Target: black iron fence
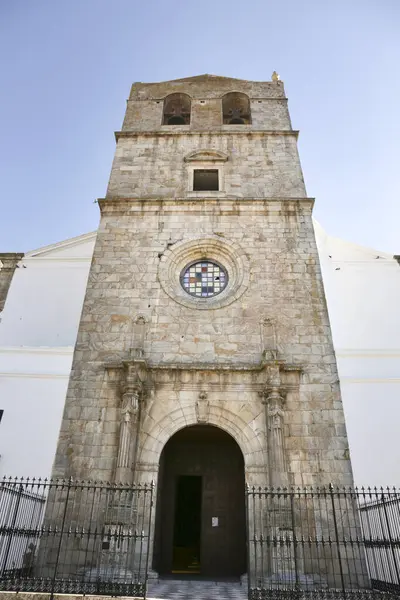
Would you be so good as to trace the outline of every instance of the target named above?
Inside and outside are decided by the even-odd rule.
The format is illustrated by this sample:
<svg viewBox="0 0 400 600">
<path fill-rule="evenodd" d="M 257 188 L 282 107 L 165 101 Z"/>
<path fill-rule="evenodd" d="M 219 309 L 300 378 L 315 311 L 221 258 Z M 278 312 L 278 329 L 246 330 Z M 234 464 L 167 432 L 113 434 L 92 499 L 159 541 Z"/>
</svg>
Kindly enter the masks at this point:
<svg viewBox="0 0 400 600">
<path fill-rule="evenodd" d="M 400 597 L 400 493 L 393 489 L 347 489 L 329 486 L 325 488 L 305 489 L 273 489 L 247 487 L 246 496 L 248 523 L 248 558 L 249 598 L 253 600 L 293 596 L 298 598 L 360 597 L 382 595 Z"/>
<path fill-rule="evenodd" d="M 373 586 L 378 589 L 396 591 L 400 597 L 400 493 L 395 489 L 375 489 L 362 492 L 362 503 L 359 503 L 361 525 L 364 533 L 365 549 L 370 578 Z"/>
<path fill-rule="evenodd" d="M 149 555 L 149 536 L 153 498 L 153 484 L 129 486 L 125 485 L 67 480 L 17 480 L 7 479 L 0 482 L 0 590 L 60 593 L 98 594 L 145 597 L 147 580 Z"/>
<path fill-rule="evenodd" d="M 44 481 L 7 479 L 0 482 L 0 590 L 17 591 L 145 597 L 149 565 L 150 533 L 154 495 L 153 485 L 134 486 L 67 480 Z M 394 489 L 346 489 L 329 486 L 325 488 L 295 490 L 246 487 L 246 498 L 248 521 L 248 576 L 250 600 L 284 597 L 308 598 L 361 597 L 380 595 L 400 597 L 400 493 Z"/>
</svg>

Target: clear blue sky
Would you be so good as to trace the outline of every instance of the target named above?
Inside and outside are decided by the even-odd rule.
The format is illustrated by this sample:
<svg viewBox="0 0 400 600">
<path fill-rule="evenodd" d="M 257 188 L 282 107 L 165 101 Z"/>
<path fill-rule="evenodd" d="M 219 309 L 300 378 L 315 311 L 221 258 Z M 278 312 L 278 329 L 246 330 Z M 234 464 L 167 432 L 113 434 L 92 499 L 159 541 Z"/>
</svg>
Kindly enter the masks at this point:
<svg viewBox="0 0 400 600">
<path fill-rule="evenodd" d="M 385 0 L 172 0 L 0 0 L 0 46 L 1 80 L 0 109 L 0 251 L 26 251 L 96 229 L 99 215 L 94 199 L 104 196 L 115 147 L 113 132 L 120 128 L 131 83 L 135 81 L 160 81 L 206 73 L 256 80 L 268 80 L 275 68 L 285 82 L 293 126 L 300 129 L 299 149 L 309 196 L 316 196 L 315 216 L 330 234 L 400 255 L 400 0 Z"/>
</svg>

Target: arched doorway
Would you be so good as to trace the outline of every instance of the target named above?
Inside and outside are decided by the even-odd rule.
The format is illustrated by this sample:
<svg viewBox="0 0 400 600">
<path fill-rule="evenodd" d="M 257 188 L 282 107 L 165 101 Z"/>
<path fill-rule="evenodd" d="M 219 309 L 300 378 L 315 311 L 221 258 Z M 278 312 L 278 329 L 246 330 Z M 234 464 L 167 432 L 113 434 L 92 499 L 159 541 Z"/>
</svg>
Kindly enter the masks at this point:
<svg viewBox="0 0 400 600">
<path fill-rule="evenodd" d="M 161 574 L 199 574 L 206 577 L 238 577 L 246 571 L 245 500 L 244 461 L 240 448 L 230 435 L 215 426 L 197 425 L 184 428 L 171 437 L 165 446 L 161 455 L 159 472 L 153 568 Z"/>
</svg>

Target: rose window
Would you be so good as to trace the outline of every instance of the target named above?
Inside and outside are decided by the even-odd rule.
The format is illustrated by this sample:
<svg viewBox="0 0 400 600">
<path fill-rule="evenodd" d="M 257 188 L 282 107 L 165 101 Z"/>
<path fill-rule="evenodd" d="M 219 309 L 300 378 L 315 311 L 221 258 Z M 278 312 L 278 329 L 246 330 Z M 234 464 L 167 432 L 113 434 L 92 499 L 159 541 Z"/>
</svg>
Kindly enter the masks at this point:
<svg viewBox="0 0 400 600">
<path fill-rule="evenodd" d="M 181 283 L 184 289 L 191 295 L 197 297 L 211 297 L 216 295 L 223 291 L 227 284 L 228 280 L 228 276 L 223 267 L 216 263 L 207 260 L 203 260 L 191 264 L 184 269 L 181 276 Z"/>
</svg>

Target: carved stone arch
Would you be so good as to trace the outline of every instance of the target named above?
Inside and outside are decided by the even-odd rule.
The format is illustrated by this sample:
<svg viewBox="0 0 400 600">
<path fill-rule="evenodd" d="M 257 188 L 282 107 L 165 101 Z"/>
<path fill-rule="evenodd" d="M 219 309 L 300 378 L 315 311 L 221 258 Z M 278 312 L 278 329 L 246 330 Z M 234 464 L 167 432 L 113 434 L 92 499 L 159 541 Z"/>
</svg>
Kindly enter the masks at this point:
<svg viewBox="0 0 400 600">
<path fill-rule="evenodd" d="M 229 92 L 222 97 L 223 124 L 251 124 L 251 117 L 250 100 L 248 96 L 241 92 Z"/>
<path fill-rule="evenodd" d="M 267 459 L 259 434 L 253 426 L 255 421 L 249 423 L 232 411 L 225 408 L 222 412 L 215 404 L 210 404 L 210 410 L 208 415 L 207 424 L 218 427 L 230 435 L 237 443 L 243 455 L 245 470 L 260 470 L 265 466 Z M 142 439 L 138 454 L 138 462 L 158 464 L 164 446 L 173 435 L 182 429 L 199 423 L 194 406 L 178 406 L 175 410 L 170 411 L 156 422 L 151 418 L 152 427 L 146 430 L 146 419 L 143 423 L 142 430 Z"/>
<path fill-rule="evenodd" d="M 174 93 L 165 97 L 163 111 L 163 125 L 186 125 L 190 124 L 191 106 L 191 98 L 189 95 L 182 93 Z"/>
</svg>

